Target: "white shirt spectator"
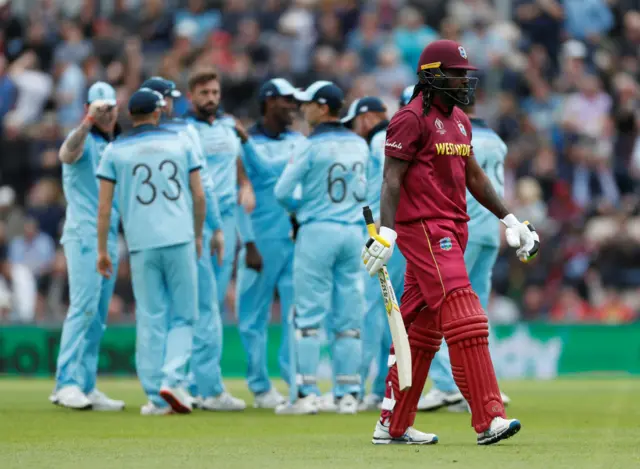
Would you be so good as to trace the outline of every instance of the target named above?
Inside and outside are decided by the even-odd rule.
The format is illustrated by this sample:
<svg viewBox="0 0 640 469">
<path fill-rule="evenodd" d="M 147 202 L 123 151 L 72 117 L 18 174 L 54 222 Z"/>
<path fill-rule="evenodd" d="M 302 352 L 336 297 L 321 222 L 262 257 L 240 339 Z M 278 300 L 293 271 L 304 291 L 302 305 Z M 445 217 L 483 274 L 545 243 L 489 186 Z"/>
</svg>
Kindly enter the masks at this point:
<svg viewBox="0 0 640 469">
<path fill-rule="evenodd" d="M 37 292 L 35 279 L 29 268 L 20 264 L 11 264 L 10 268 L 12 278 L 10 282 L 0 274 L 0 308 L 10 310 L 10 317 L 13 321 L 26 323 L 34 321 L 35 316 L 35 309 Z"/>
</svg>

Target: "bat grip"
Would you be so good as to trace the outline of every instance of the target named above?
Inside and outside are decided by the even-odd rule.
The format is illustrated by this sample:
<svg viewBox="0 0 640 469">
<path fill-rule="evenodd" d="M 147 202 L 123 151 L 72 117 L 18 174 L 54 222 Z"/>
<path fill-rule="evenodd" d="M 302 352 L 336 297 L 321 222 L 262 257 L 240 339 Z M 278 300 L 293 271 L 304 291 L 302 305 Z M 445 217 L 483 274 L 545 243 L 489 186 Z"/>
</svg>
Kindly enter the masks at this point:
<svg viewBox="0 0 640 469">
<path fill-rule="evenodd" d="M 372 238 L 377 234 L 377 232 L 374 221 L 372 212 L 369 206 L 365 206 L 364 208 L 363 206 L 363 216 L 365 220 L 365 222 L 367 226 L 367 230 L 369 234 Z"/>
</svg>

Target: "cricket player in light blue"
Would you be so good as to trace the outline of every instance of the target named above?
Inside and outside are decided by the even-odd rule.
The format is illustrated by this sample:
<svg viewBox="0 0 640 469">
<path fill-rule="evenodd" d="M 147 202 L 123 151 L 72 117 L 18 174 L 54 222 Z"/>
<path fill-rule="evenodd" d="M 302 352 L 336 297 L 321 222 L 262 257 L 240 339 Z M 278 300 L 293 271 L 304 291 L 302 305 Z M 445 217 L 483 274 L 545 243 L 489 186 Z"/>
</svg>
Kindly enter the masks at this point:
<svg viewBox="0 0 640 469">
<path fill-rule="evenodd" d="M 361 372 L 363 398 L 358 410 L 377 410 L 381 404 L 384 396 L 390 348 L 392 343 L 386 312 L 377 277 L 370 277 L 365 271 L 366 307 L 363 324 L 362 339 L 363 357 Z M 386 106 L 378 97 L 368 96 L 352 102 L 347 114 L 342 120 L 343 124 L 352 129 L 366 140 L 369 145 L 370 153 L 367 169 L 368 188 L 367 193 L 367 201 L 378 223 L 380 208 L 380 195 L 382 183 L 384 162 L 384 151 L 388 121 Z M 406 267 L 406 261 L 398 249 L 396 250 L 387 265 L 397 299 L 401 298 L 404 287 L 404 278 Z M 365 395 L 365 386 L 372 360 L 377 362 L 377 373 L 372 381 L 371 394 Z M 364 227 L 363 236 L 368 236 Z"/>
<path fill-rule="evenodd" d="M 235 398 L 225 390 L 220 365 L 222 353 L 222 324 L 218 302 L 216 281 L 212 263 L 209 255 L 203 255 L 198 260 L 198 307 L 199 313 L 194 329 L 189 391 L 194 398 L 194 406 L 204 410 L 217 411 L 243 410 L 246 406 L 243 400 Z M 159 77 L 152 77 L 144 82 L 141 86 L 154 90 L 162 95 L 166 103 L 159 126 L 186 135 L 191 142 L 192 148 L 202 167 L 200 171 L 201 180 L 205 193 L 207 210 L 203 232 L 203 245 L 206 252 L 209 247 L 212 254 L 216 254 L 218 261 L 223 259 L 224 243 L 221 218 L 217 198 L 207 162 L 202 153 L 200 136 L 192 124 L 183 119 L 172 117 L 174 98 L 178 98 L 181 94 L 172 81 Z"/>
<path fill-rule="evenodd" d="M 499 220 L 473 198 L 467 190 L 467 209 L 470 220 L 468 224 L 469 238 L 465 253 L 465 263 L 473 291 L 477 294 L 485 311 L 487 311 L 491 287 L 492 270 L 498 255 L 500 243 Z M 507 153 L 507 146 L 502 140 L 485 122 L 474 115 L 474 102 L 464 109 L 470 118 L 472 126 L 472 141 L 473 151 L 476 159 L 489 178 L 493 186 L 501 197 L 504 195 L 504 163 Z M 433 388 L 421 398 L 418 406 L 418 410 L 431 411 L 445 406 L 455 412 L 468 411 L 468 406 L 456 385 L 452 373 L 447 344 L 443 339 L 441 347 L 433 359 L 430 371 L 430 377 L 433 382 Z M 510 401 L 509 397 L 502 393 L 503 404 L 507 405 Z"/>
<path fill-rule="evenodd" d="M 95 388 L 101 338 L 105 329 L 109 305 L 115 285 L 115 279 L 104 279 L 96 272 L 97 246 L 96 218 L 99 187 L 96 172 L 105 147 L 120 132 L 117 123 L 116 91 L 105 82 L 96 82 L 88 91 L 87 114 L 80 125 L 69 134 L 60 148 L 59 157 L 62 163 L 63 187 L 67 202 L 66 217 L 61 241 L 67 262 L 70 293 L 70 307 L 64 322 L 57 363 L 56 386 L 50 398 L 51 402 L 71 409 L 120 410 L 124 409 L 124 402 L 110 399 Z M 107 247 L 117 268 L 119 215 L 114 208 L 112 216 Z"/>
<path fill-rule="evenodd" d="M 365 141 L 342 125 L 338 117 L 345 98 L 342 90 L 329 81 L 318 81 L 309 86 L 304 92 L 297 92 L 296 97 L 302 104 L 305 119 L 313 129 L 301 151 L 293 157 L 275 186 L 275 196 L 288 211 L 295 213 L 300 226 L 297 236 L 294 259 L 295 347 L 294 359 L 291 364 L 290 395 L 292 401 L 277 408 L 276 414 L 311 414 L 317 412 L 317 375 L 320 358 L 321 339 L 319 334 L 327 322 L 331 325 L 334 391 L 339 413 L 352 414 L 357 412 L 360 389 L 360 376 L 361 350 L 360 331 L 364 308 L 364 283 L 358 251 L 363 239 L 362 208 L 367 202 L 366 172 L 370 151 Z M 296 189 L 301 185 L 301 198 L 295 198 Z"/>
<path fill-rule="evenodd" d="M 239 136 L 238 129 L 239 125 L 233 117 L 222 114 L 219 109 L 221 98 L 220 84 L 217 73 L 212 69 L 207 68 L 194 71 L 189 80 L 189 94 L 194 110 L 187 115 L 187 119 L 196 129 L 200 137 L 200 141 L 217 196 L 222 222 L 222 230 L 224 237 L 224 250 L 221 262 L 216 254 L 212 259 L 216 280 L 219 308 L 224 314 L 224 300 L 232 273 L 237 241 L 236 208 L 239 202 L 250 213 L 255 206 L 255 197 L 250 183 L 244 170 L 241 155 L 246 145 L 250 145 L 249 141 Z"/>
<path fill-rule="evenodd" d="M 191 397 L 186 390 L 188 366 L 191 358 L 193 327 L 198 314 L 197 301 L 197 272 L 196 259 L 202 255 L 202 235 L 206 206 L 200 175 L 201 163 L 187 136 L 157 127 L 165 102 L 161 94 L 147 88 L 134 92 L 129 101 L 129 109 L 134 129 L 108 146 L 99 167 L 100 189 L 98 215 L 98 271 L 108 279 L 114 274 L 107 248 L 107 234 L 116 184 L 118 188 L 117 200 L 122 217 L 125 236 L 130 254 L 133 292 L 136 302 L 136 371 L 149 402 L 140 410 L 143 415 L 192 412 Z"/>
<path fill-rule="evenodd" d="M 274 193 L 275 184 L 291 158 L 307 142 L 303 135 L 288 128 L 292 123 L 299 105 L 294 97 L 295 89 L 289 82 L 281 78 L 275 78 L 263 84 L 259 92 L 259 98 L 262 118 L 249 130 L 254 151 L 260 154 L 258 159 L 245 152 L 245 169 L 256 195 L 256 207 L 250 217 L 241 206 L 238 215 L 238 230 L 242 245 L 238 260 L 238 268 L 236 284 L 236 307 L 239 331 L 248 359 L 247 379 L 249 388 L 255 397 L 254 406 L 258 408 L 275 408 L 286 401 L 271 384 L 267 367 L 267 330 L 275 291 L 277 290 L 280 300 L 283 332 L 279 358 L 281 374 L 286 381 L 289 377 L 288 364 L 289 360 L 288 317 L 293 306 L 293 276 L 294 242 L 291 238 L 292 226 L 289 215 L 276 199 Z"/>
</svg>

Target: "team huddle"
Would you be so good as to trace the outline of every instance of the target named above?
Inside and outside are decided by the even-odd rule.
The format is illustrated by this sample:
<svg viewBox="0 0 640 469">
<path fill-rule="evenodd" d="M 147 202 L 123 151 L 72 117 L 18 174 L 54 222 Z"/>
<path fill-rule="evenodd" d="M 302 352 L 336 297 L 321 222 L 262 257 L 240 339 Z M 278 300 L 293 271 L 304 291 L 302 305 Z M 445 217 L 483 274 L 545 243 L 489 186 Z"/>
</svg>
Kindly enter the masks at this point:
<svg viewBox="0 0 640 469">
<path fill-rule="evenodd" d="M 506 240 L 524 263 L 537 255 L 540 240 L 530 223 L 518 221 L 503 205 L 503 164 L 507 150 L 502 140 L 472 113 L 476 78 L 466 76 L 470 67 L 465 49 L 453 41 L 439 40 L 426 47 L 417 66 L 418 83 L 403 92 L 399 111 L 390 119 L 383 101 L 371 95 L 354 101 L 343 117 L 344 92 L 332 82 L 318 80 L 302 92 L 281 77 L 267 81 L 259 90 L 260 119 L 250 130 L 220 110 L 220 80 L 213 69 L 194 70 L 187 85 L 192 111 L 183 118 L 173 118 L 173 100 L 181 95 L 173 82 L 157 76 L 146 81 L 127 103 L 134 129 L 119 135 L 115 90 L 101 81 L 89 88 L 86 119 L 67 138 L 59 151 L 68 206 L 62 241 L 68 267 L 71 304 L 63 328 L 52 402 L 71 409 L 120 410 L 125 406 L 96 389 L 98 353 L 117 270 L 117 239 L 120 220 L 129 252 L 136 311 L 136 371 L 149 402 L 140 410 L 143 415 L 189 413 L 195 408 L 212 411 L 240 411 L 247 405 L 224 389 L 220 364 L 222 345 L 221 307 L 232 273 L 236 247 L 239 239 L 235 304 L 239 330 L 248 361 L 247 384 L 254 397 L 254 407 L 275 409 L 276 414 L 354 413 L 380 409 L 373 444 L 434 444 L 438 436 L 412 428 L 417 410 L 470 410 L 478 444 L 493 444 L 520 431 L 520 421 L 507 419 L 503 407 L 509 400 L 499 389 L 489 354 L 486 311 L 491 285 L 491 273 L 500 242 L 499 219 L 506 227 Z M 410 343 L 412 387 L 401 390 L 397 363 L 376 274 L 386 265 Z M 279 357 L 281 375 L 290 388 L 286 399 L 272 386 L 267 368 L 267 326 L 276 290 L 281 303 L 283 334 Z M 322 397 L 316 383 L 324 335 L 330 342 L 333 376 L 331 393 Z M 290 129 L 299 106 L 311 131 L 307 137 Z M 368 234 L 362 215 L 363 206 L 371 207 L 377 229 Z M 422 396 L 429 369 L 435 387 Z M 373 360 L 378 373 L 365 389 Z"/>
</svg>

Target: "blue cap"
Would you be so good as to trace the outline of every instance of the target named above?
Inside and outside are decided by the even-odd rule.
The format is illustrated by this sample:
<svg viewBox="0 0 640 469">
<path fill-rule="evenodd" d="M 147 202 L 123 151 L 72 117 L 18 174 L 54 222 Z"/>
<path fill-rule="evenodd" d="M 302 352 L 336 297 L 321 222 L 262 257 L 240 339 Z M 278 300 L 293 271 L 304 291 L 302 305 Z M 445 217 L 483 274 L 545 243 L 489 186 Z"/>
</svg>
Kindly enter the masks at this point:
<svg viewBox="0 0 640 469">
<path fill-rule="evenodd" d="M 354 101 L 349 108 L 347 115 L 340 120 L 345 126 L 349 127 L 352 125 L 352 121 L 359 115 L 369 112 L 386 112 L 386 107 L 380 98 L 372 96 L 367 96 Z"/>
<path fill-rule="evenodd" d="M 304 91 L 296 91 L 294 95 L 297 100 L 303 102 L 315 102 L 321 104 L 327 104 L 331 110 L 338 110 L 343 106 L 344 94 L 342 90 L 335 84 L 329 81 L 317 81 L 312 84 Z"/>
<path fill-rule="evenodd" d="M 160 107 L 164 107 L 166 104 L 163 97 L 160 93 L 149 88 L 142 88 L 133 93 L 128 104 L 129 112 L 132 114 L 150 114 Z"/>
<path fill-rule="evenodd" d="M 400 98 L 400 107 L 406 106 L 409 102 L 413 94 L 415 85 L 411 85 L 407 87 L 403 90 L 403 91 Z"/>
<path fill-rule="evenodd" d="M 154 91 L 158 92 L 164 97 L 169 96 L 173 98 L 177 98 L 181 96 L 181 92 L 176 88 L 176 84 L 172 81 L 159 76 L 155 76 L 148 79 L 142 83 L 141 88 L 148 88 Z"/>
<path fill-rule="evenodd" d="M 93 84 L 88 90 L 87 103 L 90 104 L 95 101 L 100 100 L 104 101 L 108 104 L 114 106 L 117 104 L 116 96 L 116 92 L 114 88 L 107 83 L 99 81 Z"/>
<path fill-rule="evenodd" d="M 282 78 L 275 78 L 264 83 L 260 88 L 258 97 L 260 102 L 264 102 L 268 98 L 273 97 L 294 96 L 296 92 L 296 88 L 287 80 Z"/>
</svg>

